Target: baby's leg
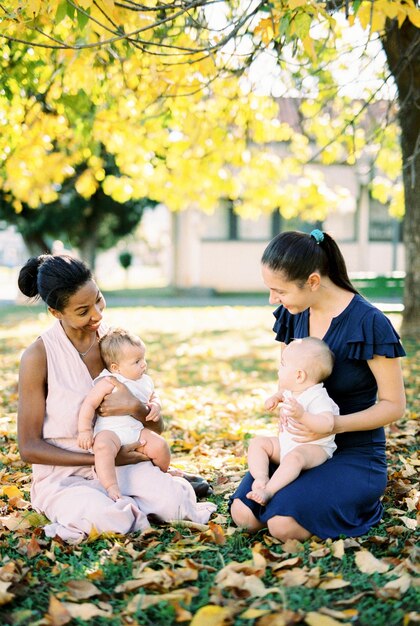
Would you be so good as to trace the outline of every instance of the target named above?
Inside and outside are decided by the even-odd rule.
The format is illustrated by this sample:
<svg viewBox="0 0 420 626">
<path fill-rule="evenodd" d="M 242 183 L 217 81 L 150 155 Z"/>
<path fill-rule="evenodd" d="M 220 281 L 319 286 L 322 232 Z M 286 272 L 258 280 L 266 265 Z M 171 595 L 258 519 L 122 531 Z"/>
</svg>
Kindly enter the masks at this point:
<svg viewBox="0 0 420 626">
<path fill-rule="evenodd" d="M 144 440 L 146 442 L 144 445 L 137 448 L 139 452 L 141 452 L 150 458 L 154 465 L 160 468 L 163 472 L 167 472 L 170 464 L 170 449 L 168 444 L 163 437 L 152 431 L 146 428 L 141 431 L 140 440 Z"/>
<path fill-rule="evenodd" d="M 321 446 L 310 444 L 303 444 L 298 446 L 285 455 L 276 471 L 268 482 L 265 489 L 266 495 L 266 503 L 278 491 L 295 480 L 300 475 L 301 471 L 315 467 L 321 464 L 327 460 L 328 455 Z"/>
<path fill-rule="evenodd" d="M 278 464 L 280 455 L 280 450 L 278 437 L 271 437 L 259 436 L 252 439 L 248 451 L 248 462 L 249 470 L 254 479 L 252 489 L 247 495 L 248 498 L 256 501 L 262 504 L 264 499 L 263 495 L 266 486 L 269 481 L 269 462 L 272 461 Z"/>
<path fill-rule="evenodd" d="M 112 431 L 105 430 L 98 433 L 95 437 L 93 446 L 93 450 L 95 457 L 95 467 L 98 478 L 107 491 L 110 498 L 115 501 L 122 497 L 117 480 L 115 466 L 115 458 L 121 446 L 120 438 Z"/>
</svg>

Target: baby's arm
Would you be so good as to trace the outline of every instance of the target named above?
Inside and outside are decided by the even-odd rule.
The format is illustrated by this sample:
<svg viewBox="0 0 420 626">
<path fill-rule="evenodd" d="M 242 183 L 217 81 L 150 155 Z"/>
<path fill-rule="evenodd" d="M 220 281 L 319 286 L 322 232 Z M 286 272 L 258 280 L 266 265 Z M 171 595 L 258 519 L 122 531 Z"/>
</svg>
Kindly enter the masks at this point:
<svg viewBox="0 0 420 626">
<path fill-rule="evenodd" d="M 283 393 L 278 391 L 267 399 L 264 404 L 266 410 L 273 411 L 282 401 L 283 403 Z"/>
<path fill-rule="evenodd" d="M 153 391 L 146 406 L 150 407 L 150 412 L 146 417 L 146 421 L 151 421 L 155 422 L 159 420 L 162 408 L 160 399 L 158 395 Z"/>
<path fill-rule="evenodd" d="M 332 412 L 328 411 L 317 413 L 312 413 L 305 411 L 303 406 L 293 397 L 290 397 L 285 400 L 282 410 L 282 416 L 288 419 L 292 419 L 302 424 L 314 433 L 323 434 L 330 434 L 334 427 L 334 416 Z"/>
<path fill-rule="evenodd" d="M 114 387 L 112 379 L 103 377 L 98 381 L 84 399 L 79 412 L 78 425 L 78 445 L 85 450 L 91 448 L 93 441 L 93 430 L 92 425 L 96 409 L 101 403 L 105 395 L 111 393 Z"/>
</svg>

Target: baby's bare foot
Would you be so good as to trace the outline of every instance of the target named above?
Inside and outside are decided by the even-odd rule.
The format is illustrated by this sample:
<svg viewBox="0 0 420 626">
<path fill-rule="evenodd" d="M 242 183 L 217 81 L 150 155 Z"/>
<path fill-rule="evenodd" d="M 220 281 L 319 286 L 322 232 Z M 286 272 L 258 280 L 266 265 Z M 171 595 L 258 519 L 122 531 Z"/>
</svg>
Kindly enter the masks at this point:
<svg viewBox="0 0 420 626">
<path fill-rule="evenodd" d="M 247 498 L 256 502 L 261 505 L 265 506 L 272 497 L 272 494 L 267 491 L 266 489 L 259 489 L 257 490 L 253 488 L 253 490 L 247 493 Z"/>
<path fill-rule="evenodd" d="M 109 497 L 113 500 L 116 501 L 122 497 L 120 490 L 117 484 L 114 484 L 107 488 L 107 492 Z"/>
</svg>

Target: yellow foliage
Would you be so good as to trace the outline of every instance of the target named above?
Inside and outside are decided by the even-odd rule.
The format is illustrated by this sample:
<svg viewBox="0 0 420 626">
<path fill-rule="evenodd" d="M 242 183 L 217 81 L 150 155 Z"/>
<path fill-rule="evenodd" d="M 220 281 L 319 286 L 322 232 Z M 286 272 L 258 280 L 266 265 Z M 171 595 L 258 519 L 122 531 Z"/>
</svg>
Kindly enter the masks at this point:
<svg viewBox="0 0 420 626">
<path fill-rule="evenodd" d="M 171 210 L 181 210 L 191 205 L 211 213 L 225 196 L 237 201 L 238 212 L 248 216 L 280 208 L 293 213 L 316 211 L 321 216 L 336 202 L 321 189 L 317 194 L 311 180 L 308 188 L 291 184 L 300 164 L 307 162 L 314 153 L 308 138 L 281 122 L 277 104 L 273 99 L 247 92 L 243 82 L 225 74 L 213 81 L 221 62 L 234 65 L 238 61 L 216 53 L 191 55 L 181 50 L 198 47 L 198 34 L 179 20 L 162 33 L 163 43 L 176 43 L 179 52 L 173 58 L 130 51 L 120 42 L 114 42 L 111 55 L 107 47 L 52 51 L 34 47 L 28 56 L 35 64 L 23 81 L 11 75 L 8 79 L 9 99 L 0 96 L 0 154 L 6 190 L 13 193 L 17 211 L 24 201 L 33 207 L 56 198 L 59 185 L 85 160 L 89 168 L 76 180 L 76 190 L 88 199 L 103 182 L 104 191 L 120 202 L 144 196 L 166 203 Z M 311 28 L 312 23 L 332 23 L 324 7 L 315 0 L 273 0 L 270 11 L 257 22 L 254 33 L 267 45 L 280 36 L 279 27 L 290 19 L 293 27 L 284 34 L 286 38 L 300 39 L 299 59 L 310 57 L 314 61 L 319 47 Z M 89 12 L 98 24 L 91 20 L 82 28 L 83 44 L 113 38 L 111 21 L 106 20 L 103 10 L 128 33 L 138 31 L 143 41 L 153 38 L 154 12 L 125 10 L 112 0 L 79 0 L 78 7 Z M 364 132 L 341 133 L 315 99 L 302 105 L 305 128 L 319 145 L 327 146 L 321 156 L 324 164 L 347 159 L 352 152 L 360 150 L 365 142 Z M 53 19 L 60 2 L 37 2 L 33 0 L 22 9 L 21 17 L 26 18 L 31 7 L 39 11 L 45 33 L 72 45 L 81 34 L 74 21 L 68 16 L 55 25 Z M 418 13 L 413 4 L 387 0 L 376 0 L 373 13 L 378 28 L 386 17 L 406 15 L 415 23 Z M 95 157 L 102 145 L 113 156 L 121 172 L 121 177 L 106 176 L 104 164 Z M 268 155 L 267 144 L 288 142 L 289 156 Z M 385 161 L 387 169 L 397 173 L 400 164 L 399 156 Z M 367 10 L 373 4 L 365 0 L 357 15 L 368 24 Z M 291 186 L 293 201 L 285 195 L 285 179 Z M 21 24 L 4 25 L 16 35 Z M 151 0 L 144 6 L 155 7 L 157 1 Z M 6 58 L 12 51 L 5 45 Z M 210 35 L 202 34 L 201 44 Z"/>
<path fill-rule="evenodd" d="M 371 186 L 371 193 L 373 198 L 374 198 L 383 204 L 385 204 L 388 202 L 391 195 L 392 187 L 392 182 L 385 178 L 380 176 L 376 176 L 372 181 Z"/>
<path fill-rule="evenodd" d="M 386 19 L 397 19 L 400 28 L 407 17 L 412 23 L 418 27 L 420 26 L 420 9 L 415 6 L 412 0 L 405 1 L 395 0 L 375 0 L 375 3 L 368 0 L 363 0 L 357 14 L 357 16 L 363 28 L 370 28 L 371 32 L 383 32 Z"/>
<path fill-rule="evenodd" d="M 405 212 L 405 200 L 404 189 L 402 183 L 397 183 L 399 184 L 394 184 L 392 191 L 389 208 L 389 214 L 396 218 L 400 219 L 404 216 Z"/>
<path fill-rule="evenodd" d="M 38 15 L 39 12 L 41 8 L 41 4 L 42 0 L 27 0 L 26 5 L 26 10 L 28 14 L 28 15 L 33 17 L 37 15 Z"/>
<path fill-rule="evenodd" d="M 75 187 L 78 193 L 85 198 L 90 198 L 94 194 L 98 187 L 98 183 L 92 170 L 87 168 L 78 178 L 75 183 Z"/>
<path fill-rule="evenodd" d="M 410 21 L 418 28 L 420 28 L 420 9 L 415 7 L 409 6 L 408 5 L 407 11 L 407 15 Z"/>
</svg>

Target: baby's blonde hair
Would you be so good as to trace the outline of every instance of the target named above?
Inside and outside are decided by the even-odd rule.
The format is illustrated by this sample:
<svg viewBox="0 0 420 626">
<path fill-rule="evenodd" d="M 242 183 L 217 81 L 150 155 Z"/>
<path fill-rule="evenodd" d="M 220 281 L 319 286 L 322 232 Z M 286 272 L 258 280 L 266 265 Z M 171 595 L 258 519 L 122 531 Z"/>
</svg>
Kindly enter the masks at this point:
<svg viewBox="0 0 420 626">
<path fill-rule="evenodd" d="M 330 376 L 334 365 L 334 355 L 325 342 L 319 338 L 313 337 L 307 337 L 300 339 L 296 339 L 291 342 L 289 346 L 300 344 L 306 353 L 301 357 L 302 361 L 301 365 L 302 369 L 306 371 L 308 377 L 316 383 L 322 382 Z"/>
<path fill-rule="evenodd" d="M 124 346 L 129 345 L 143 347 L 144 343 L 138 336 L 122 328 L 111 328 L 100 338 L 99 343 L 100 352 L 103 360 L 108 369 L 110 369 L 112 363 L 119 363 Z"/>
</svg>

